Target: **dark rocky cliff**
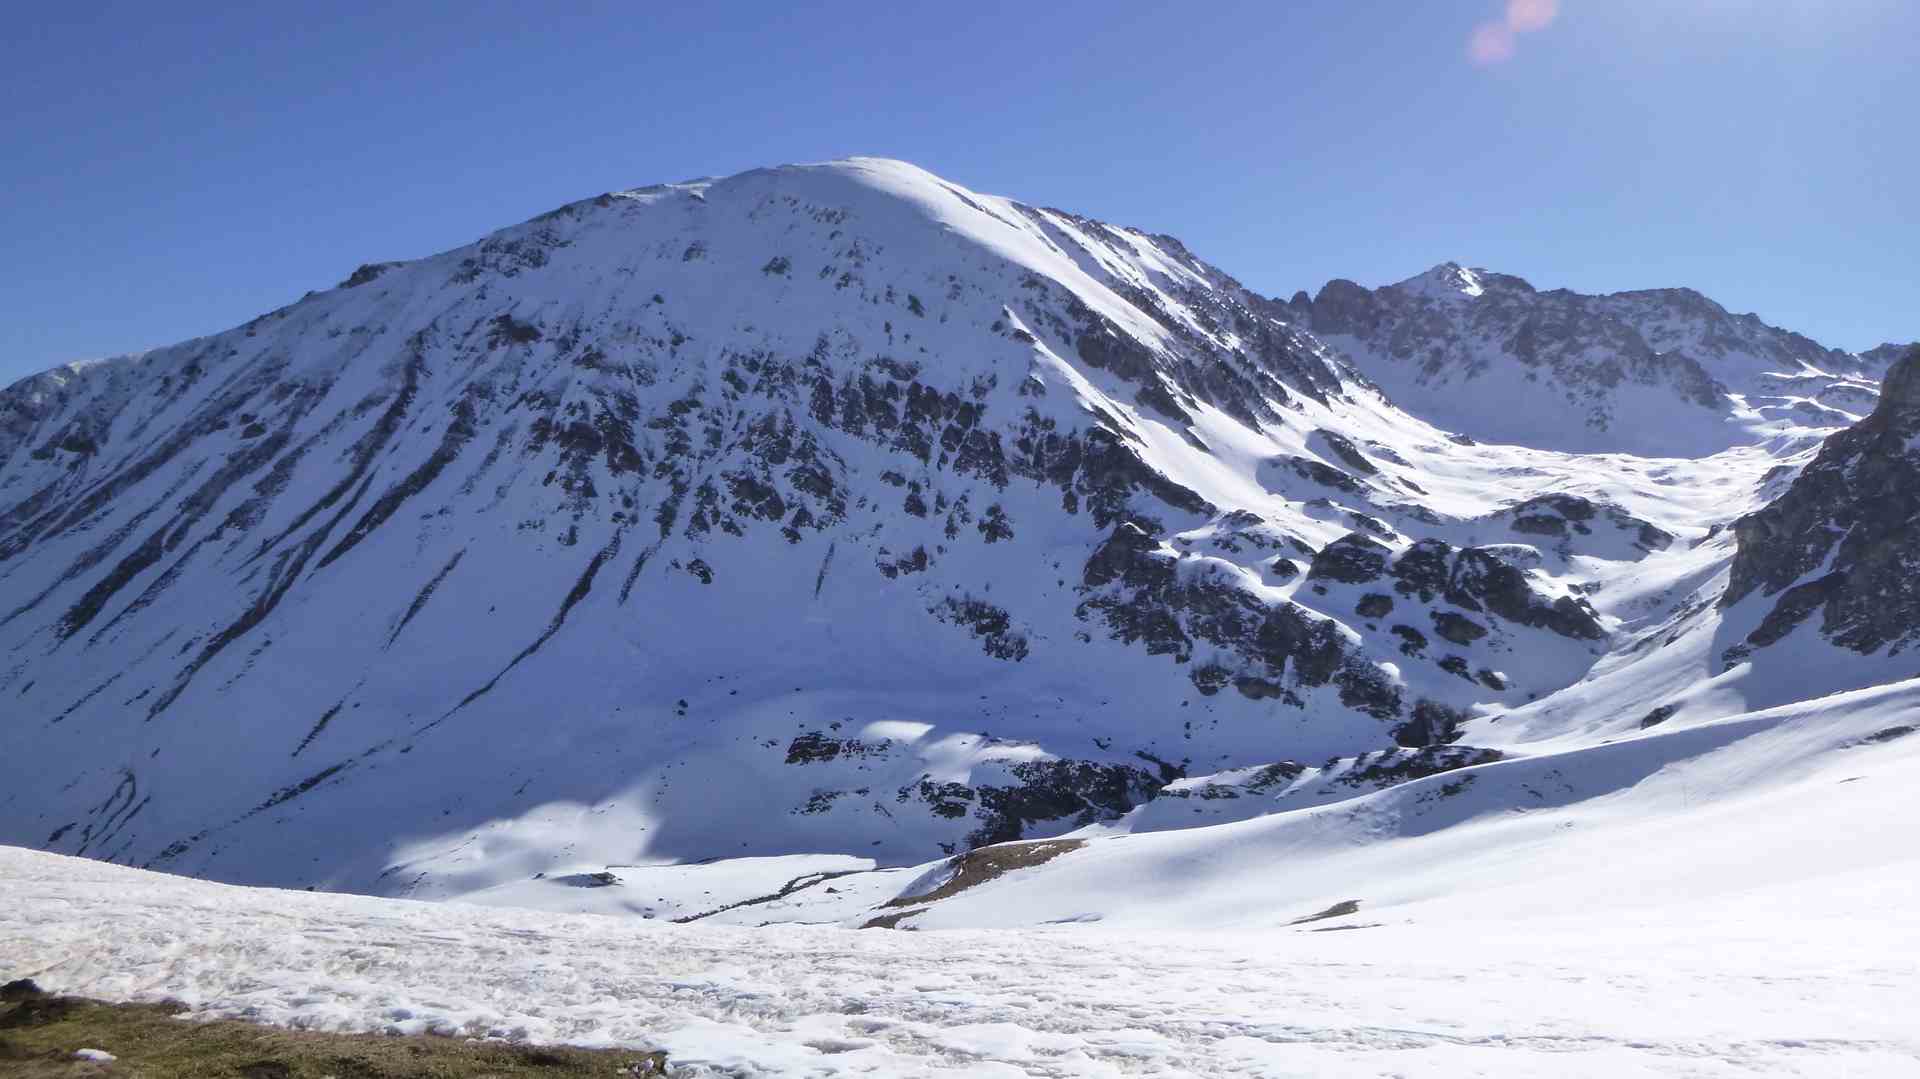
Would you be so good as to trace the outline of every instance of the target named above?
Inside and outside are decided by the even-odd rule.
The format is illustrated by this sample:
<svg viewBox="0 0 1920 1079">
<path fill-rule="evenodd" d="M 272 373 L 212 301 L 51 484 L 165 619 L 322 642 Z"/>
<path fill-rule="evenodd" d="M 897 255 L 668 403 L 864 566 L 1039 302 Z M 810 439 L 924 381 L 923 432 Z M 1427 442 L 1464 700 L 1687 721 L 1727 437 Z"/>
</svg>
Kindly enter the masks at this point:
<svg viewBox="0 0 1920 1079">
<path fill-rule="evenodd" d="M 1777 598 L 1765 619 L 1729 656 L 1735 659 L 1778 641 L 1817 613 L 1822 634 L 1842 647 L 1868 654 L 1890 645 L 1898 649 L 1920 635 L 1920 553 L 1920 441 L 1920 346 L 1915 346 L 1889 370 L 1877 409 L 1865 420 L 1829 438 L 1816 457 L 1780 499 L 1734 523 L 1739 548 L 1721 605 L 1728 608 L 1754 594 Z"/>
</svg>

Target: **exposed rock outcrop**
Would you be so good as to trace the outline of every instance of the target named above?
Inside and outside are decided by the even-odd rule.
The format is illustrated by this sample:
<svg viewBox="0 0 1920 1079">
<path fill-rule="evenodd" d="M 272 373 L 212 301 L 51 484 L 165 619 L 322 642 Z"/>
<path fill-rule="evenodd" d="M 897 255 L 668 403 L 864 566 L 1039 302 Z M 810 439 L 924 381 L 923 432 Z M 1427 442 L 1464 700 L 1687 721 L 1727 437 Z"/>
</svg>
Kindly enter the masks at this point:
<svg viewBox="0 0 1920 1079">
<path fill-rule="evenodd" d="M 1177 558 L 1133 523 L 1119 526 L 1090 556 L 1082 577 L 1089 596 L 1079 605 L 1082 618 L 1099 618 L 1115 639 L 1143 643 L 1149 653 L 1169 655 L 1182 664 L 1194 659 L 1197 645 L 1208 645 L 1235 658 L 1236 668 L 1223 667 L 1218 659 L 1192 668 L 1190 676 L 1204 695 L 1232 685 L 1248 698 L 1278 697 L 1296 705 L 1305 703 L 1295 690 L 1336 684 L 1341 704 L 1386 720 L 1400 715 L 1400 687 L 1333 620 L 1316 616 L 1293 602 L 1267 600 L 1230 575 L 1200 571 L 1183 574 Z M 1384 568 L 1384 547 L 1377 556 Z"/>
<path fill-rule="evenodd" d="M 1360 532 L 1352 532 L 1329 544 L 1314 556 L 1308 574 L 1310 580 L 1322 579 L 1351 584 L 1358 584 L 1378 580 L 1386 571 L 1392 551 L 1386 545 Z"/>
<path fill-rule="evenodd" d="M 1528 573 L 1491 548 L 1479 547 L 1459 551 L 1446 594 L 1449 601 L 1472 610 L 1485 610 L 1507 621 L 1548 630 L 1565 637 L 1586 640 L 1600 640 L 1606 634 L 1590 605 L 1585 600 L 1567 596 L 1549 598 L 1536 589 Z"/>
<path fill-rule="evenodd" d="M 1890 368 L 1876 408 L 1866 420 L 1830 437 L 1786 492 L 1765 508 L 1737 520 L 1733 529 L 1738 545 L 1721 607 L 1731 607 L 1754 595 L 1779 597 L 1756 629 L 1727 658 L 1739 659 L 1752 648 L 1772 645 L 1819 612 L 1821 633 L 1838 646 L 1866 654 L 1888 646 L 1901 648 L 1920 636 L 1920 345 Z"/>
</svg>

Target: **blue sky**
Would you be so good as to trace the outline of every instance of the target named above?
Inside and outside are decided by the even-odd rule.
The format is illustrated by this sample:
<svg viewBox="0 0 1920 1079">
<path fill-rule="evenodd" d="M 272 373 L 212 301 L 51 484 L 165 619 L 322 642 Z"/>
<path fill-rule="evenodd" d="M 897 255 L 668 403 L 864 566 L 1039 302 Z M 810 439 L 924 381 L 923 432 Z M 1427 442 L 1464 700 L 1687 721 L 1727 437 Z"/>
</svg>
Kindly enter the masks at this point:
<svg viewBox="0 0 1920 1079">
<path fill-rule="evenodd" d="M 72 359 L 151 347 L 226 328 L 344 277 L 361 262 L 427 255 L 600 190 L 863 153 L 906 158 L 967 186 L 1172 234 L 1258 291 L 1285 295 L 1338 276 L 1381 285 L 1450 258 L 1584 291 L 1690 284 L 1728 305 L 1848 348 L 1920 337 L 1920 65 L 1920 2 L 1887 0 L 1511 0 L 1339 0 L 1167 3 L 579 4 L 418 3 L 392 5 L 57 4 L 14 16 L 0 45 L 0 254 L 0 381 Z"/>
</svg>

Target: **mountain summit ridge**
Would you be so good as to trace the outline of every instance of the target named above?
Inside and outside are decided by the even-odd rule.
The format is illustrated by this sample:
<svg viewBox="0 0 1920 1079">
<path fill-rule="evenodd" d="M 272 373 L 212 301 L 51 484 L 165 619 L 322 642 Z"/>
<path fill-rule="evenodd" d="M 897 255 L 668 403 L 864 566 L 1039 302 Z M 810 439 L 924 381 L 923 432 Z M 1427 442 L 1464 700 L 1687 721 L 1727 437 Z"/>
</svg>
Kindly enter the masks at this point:
<svg viewBox="0 0 1920 1079">
<path fill-rule="evenodd" d="M 1736 315 L 1692 288 L 1646 289 L 1591 295 L 1564 289 L 1542 290 L 1518 277 L 1446 262 L 1406 280 L 1371 290 L 1343 278 L 1331 281 L 1312 297 L 1300 292 L 1287 304 L 1295 319 L 1348 358 L 1396 401 L 1437 425 L 1481 439 L 1575 452 L 1625 451 L 1648 456 L 1695 456 L 1854 422 L 1870 411 L 1875 382 L 1890 359 L 1878 350 L 1858 355 L 1825 347 L 1799 334 L 1768 325 L 1755 315 Z"/>
</svg>

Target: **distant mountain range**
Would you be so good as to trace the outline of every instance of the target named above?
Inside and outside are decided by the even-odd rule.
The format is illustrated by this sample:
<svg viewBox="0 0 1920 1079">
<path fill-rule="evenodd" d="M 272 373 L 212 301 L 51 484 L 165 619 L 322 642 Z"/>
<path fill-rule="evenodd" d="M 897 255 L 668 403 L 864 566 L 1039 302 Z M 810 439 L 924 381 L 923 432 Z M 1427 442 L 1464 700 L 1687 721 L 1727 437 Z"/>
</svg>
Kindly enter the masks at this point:
<svg viewBox="0 0 1920 1079">
<path fill-rule="evenodd" d="M 1539 291 L 1520 278 L 1446 263 L 1412 279 L 1371 291 L 1344 279 L 1328 283 L 1314 298 L 1298 293 L 1289 305 L 1298 320 L 1352 360 L 1399 404 L 1429 421 L 1479 438 L 1571 452 L 1627 452 L 1647 456 L 1701 456 L 1795 430 L 1852 423 L 1871 410 L 1875 386 L 1902 349 L 1890 344 L 1858 355 L 1824 347 L 1804 336 L 1769 326 L 1753 315 L 1735 315 L 1690 289 L 1657 289 L 1592 296 L 1563 290 Z"/>
</svg>

